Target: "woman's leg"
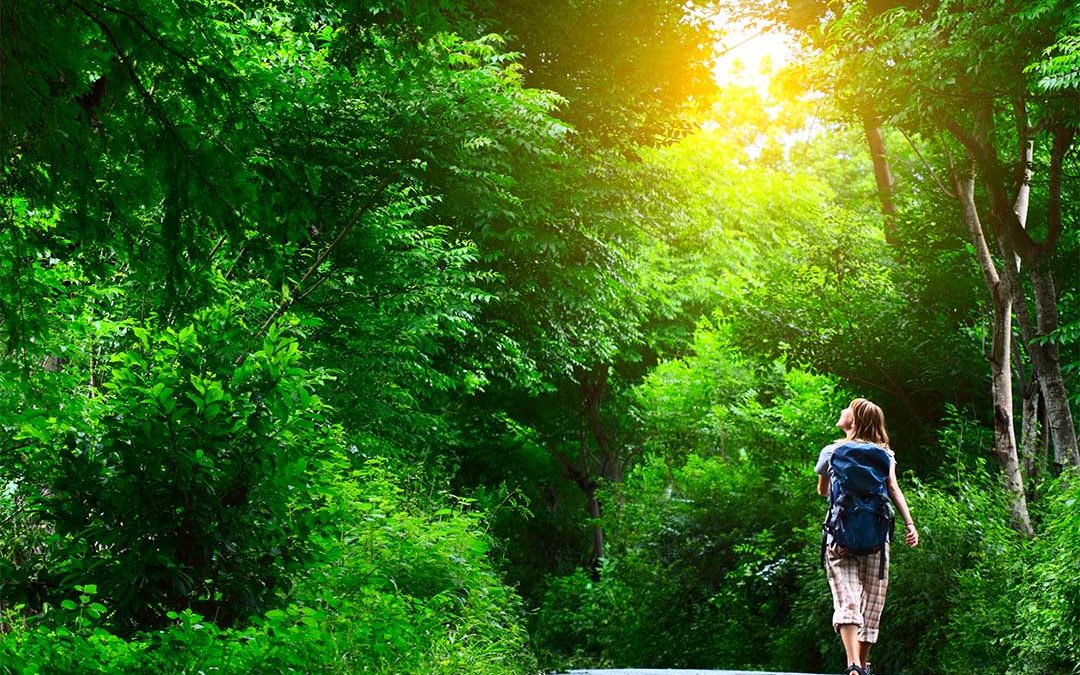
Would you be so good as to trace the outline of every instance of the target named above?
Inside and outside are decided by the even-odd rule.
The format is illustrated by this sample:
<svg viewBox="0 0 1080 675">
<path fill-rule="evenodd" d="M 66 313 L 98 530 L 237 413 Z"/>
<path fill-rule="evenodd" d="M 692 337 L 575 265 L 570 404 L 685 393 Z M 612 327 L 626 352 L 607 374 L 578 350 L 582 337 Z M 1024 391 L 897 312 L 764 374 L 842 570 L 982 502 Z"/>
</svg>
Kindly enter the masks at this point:
<svg viewBox="0 0 1080 675">
<path fill-rule="evenodd" d="M 858 632 L 859 626 L 855 624 L 842 624 L 837 628 L 845 649 L 846 655 L 846 664 L 856 664 L 863 668 L 865 662 L 861 661 L 860 650 L 860 643 L 858 639 Z"/>
<path fill-rule="evenodd" d="M 841 557 L 830 547 L 826 553 L 826 572 L 832 593 L 834 608 L 832 622 L 843 643 L 846 655 L 846 665 L 855 664 L 862 666 L 860 658 L 860 637 L 863 621 L 861 610 L 863 593 L 861 587 L 859 571 L 859 559 L 855 557 Z"/>
<path fill-rule="evenodd" d="M 869 661 L 869 654 L 873 643 L 859 641 L 859 664 L 865 669 Z"/>
<path fill-rule="evenodd" d="M 878 638 L 880 619 L 883 609 L 888 586 L 889 562 L 889 550 L 886 542 L 885 577 L 880 579 L 880 554 L 871 554 L 860 559 L 859 573 L 862 595 L 860 605 L 863 622 L 858 634 L 860 642 L 860 665 L 866 666 L 871 648 Z"/>
</svg>

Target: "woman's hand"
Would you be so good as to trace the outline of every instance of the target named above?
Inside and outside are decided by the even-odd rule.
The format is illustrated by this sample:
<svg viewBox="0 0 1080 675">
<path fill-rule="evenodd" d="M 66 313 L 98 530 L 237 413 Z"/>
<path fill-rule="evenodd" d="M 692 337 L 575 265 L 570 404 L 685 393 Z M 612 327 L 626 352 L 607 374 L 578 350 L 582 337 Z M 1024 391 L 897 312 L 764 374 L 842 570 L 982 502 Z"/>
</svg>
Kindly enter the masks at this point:
<svg viewBox="0 0 1080 675">
<path fill-rule="evenodd" d="M 906 525 L 906 531 L 905 540 L 908 546 L 913 547 L 917 546 L 919 542 L 919 534 L 913 522 L 908 522 Z"/>
</svg>

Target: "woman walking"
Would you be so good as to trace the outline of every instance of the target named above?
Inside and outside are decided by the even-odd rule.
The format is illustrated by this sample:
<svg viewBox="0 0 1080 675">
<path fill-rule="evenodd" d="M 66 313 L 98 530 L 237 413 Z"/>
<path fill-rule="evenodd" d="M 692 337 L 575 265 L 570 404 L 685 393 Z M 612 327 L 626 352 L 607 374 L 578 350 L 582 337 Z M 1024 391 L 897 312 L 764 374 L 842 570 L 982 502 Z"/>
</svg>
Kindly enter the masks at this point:
<svg viewBox="0 0 1080 675">
<path fill-rule="evenodd" d="M 824 556 L 825 568 L 832 593 L 834 610 L 831 623 L 842 640 L 849 666 L 844 675 L 869 675 L 869 649 L 878 640 L 878 627 L 888 584 L 889 545 L 887 540 L 874 552 L 856 555 L 841 547 L 827 527 Z M 846 436 L 822 449 L 815 467 L 818 478 L 818 494 L 828 497 L 833 486 L 832 459 L 838 447 L 844 455 L 854 446 L 879 454 L 882 449 L 888 456 L 887 493 L 905 523 L 905 542 L 913 547 L 919 543 L 919 536 L 903 493 L 897 483 L 895 454 L 890 447 L 882 409 L 866 399 L 856 398 L 842 411 L 836 424 Z"/>
</svg>

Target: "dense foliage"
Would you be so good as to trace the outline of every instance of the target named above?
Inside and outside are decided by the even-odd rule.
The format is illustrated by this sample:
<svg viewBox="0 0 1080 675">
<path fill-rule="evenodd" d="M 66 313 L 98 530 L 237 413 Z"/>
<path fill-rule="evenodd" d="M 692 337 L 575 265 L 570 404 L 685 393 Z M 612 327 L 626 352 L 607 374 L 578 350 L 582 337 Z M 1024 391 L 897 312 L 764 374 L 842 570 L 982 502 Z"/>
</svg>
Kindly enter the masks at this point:
<svg viewBox="0 0 1080 675">
<path fill-rule="evenodd" d="M 1070 2 L 757 2 L 401 0 L 142 1 L 54 0 L 0 6 L 0 672 L 149 672 L 534 673 L 544 669 L 596 665 L 822 671 L 842 667 L 818 551 L 822 510 L 811 467 L 841 408 L 856 394 L 882 402 L 923 545 L 894 552 L 890 599 L 874 661 L 884 672 L 1070 673 L 1080 662 L 1075 406 L 1080 337 L 1075 175 L 1080 15 Z M 795 46 L 769 79 L 714 79 L 714 60 L 763 32 L 785 33 Z"/>
</svg>

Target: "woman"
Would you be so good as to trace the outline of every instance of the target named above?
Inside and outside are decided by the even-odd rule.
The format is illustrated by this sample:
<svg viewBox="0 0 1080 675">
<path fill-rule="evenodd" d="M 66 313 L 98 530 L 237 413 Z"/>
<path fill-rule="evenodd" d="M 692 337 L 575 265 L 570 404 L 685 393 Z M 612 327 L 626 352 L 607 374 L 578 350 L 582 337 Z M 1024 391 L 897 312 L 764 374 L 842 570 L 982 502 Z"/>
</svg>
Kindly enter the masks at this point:
<svg viewBox="0 0 1080 675">
<path fill-rule="evenodd" d="M 879 623 L 888 584 L 888 543 L 885 544 L 885 574 L 879 576 L 878 553 L 859 556 L 849 555 L 830 541 L 826 553 L 826 570 L 834 602 L 833 627 L 841 638 L 849 665 L 845 675 L 869 675 L 868 658 L 871 646 L 877 641 Z M 848 440 L 875 444 L 884 449 L 891 459 L 887 484 L 889 497 L 902 517 L 906 530 L 905 541 L 910 547 L 918 546 L 919 536 L 903 493 L 897 483 L 895 453 L 890 449 L 882 409 L 866 399 L 856 398 L 842 411 L 836 425 L 846 434 L 844 438 L 822 449 L 815 468 L 818 478 L 818 494 L 828 497 L 830 488 L 829 475 L 833 451 Z"/>
</svg>

